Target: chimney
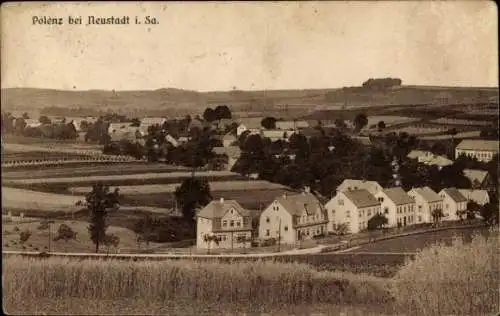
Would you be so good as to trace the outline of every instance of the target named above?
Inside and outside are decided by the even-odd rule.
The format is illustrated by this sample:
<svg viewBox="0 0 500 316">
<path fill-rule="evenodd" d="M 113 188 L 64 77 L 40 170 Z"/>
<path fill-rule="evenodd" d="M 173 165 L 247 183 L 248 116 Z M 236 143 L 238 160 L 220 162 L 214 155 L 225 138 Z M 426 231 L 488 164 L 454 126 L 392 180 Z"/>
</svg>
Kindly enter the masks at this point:
<svg viewBox="0 0 500 316">
<path fill-rule="evenodd" d="M 222 196 L 220 199 L 220 203 L 223 204 L 224 203 L 224 199 Z"/>
</svg>

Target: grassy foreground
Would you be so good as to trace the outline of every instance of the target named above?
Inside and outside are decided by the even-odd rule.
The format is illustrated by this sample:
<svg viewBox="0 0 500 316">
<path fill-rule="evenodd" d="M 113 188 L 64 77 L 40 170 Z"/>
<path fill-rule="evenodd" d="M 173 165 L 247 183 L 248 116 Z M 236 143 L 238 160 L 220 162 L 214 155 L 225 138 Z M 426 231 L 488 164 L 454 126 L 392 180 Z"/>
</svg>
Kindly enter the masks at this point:
<svg viewBox="0 0 500 316">
<path fill-rule="evenodd" d="M 168 261 L 114 261 L 86 259 L 82 260 L 62 258 L 30 259 L 19 257 L 4 257 L 3 274 L 4 310 L 9 313 L 50 314 L 66 314 L 70 312 L 78 314 L 115 314 L 136 313 L 145 314 L 164 313 L 180 315 L 197 314 L 196 306 L 212 306 L 211 314 L 222 314 L 224 306 L 238 306 L 238 310 L 253 310 L 257 307 L 278 310 L 298 305 L 309 306 L 309 313 L 321 305 L 336 306 L 371 306 L 373 310 L 383 307 L 384 313 L 394 313 L 401 315 L 483 315 L 499 310 L 498 233 L 487 236 L 476 236 L 468 245 L 456 240 L 451 246 L 437 245 L 425 249 L 409 262 L 390 280 L 363 274 L 329 271 L 319 271 L 307 264 L 265 261 L 228 263 L 190 260 Z"/>
</svg>

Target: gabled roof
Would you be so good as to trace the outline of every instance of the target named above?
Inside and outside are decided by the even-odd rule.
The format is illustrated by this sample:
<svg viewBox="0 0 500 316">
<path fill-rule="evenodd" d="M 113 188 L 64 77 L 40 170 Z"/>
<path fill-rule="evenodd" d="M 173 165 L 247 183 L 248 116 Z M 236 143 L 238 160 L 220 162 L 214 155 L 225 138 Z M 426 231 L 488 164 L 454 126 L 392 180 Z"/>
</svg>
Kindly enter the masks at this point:
<svg viewBox="0 0 500 316">
<path fill-rule="evenodd" d="M 415 188 L 409 191 L 412 191 L 419 195 L 427 202 L 434 202 L 441 201 L 442 199 L 437 193 L 430 188 L 426 186 L 427 187 Z"/>
<path fill-rule="evenodd" d="M 213 152 L 218 155 L 226 155 L 230 158 L 239 158 L 241 155 L 241 149 L 237 146 L 230 146 L 228 147 L 215 147 L 213 148 Z"/>
<path fill-rule="evenodd" d="M 427 151 L 415 150 L 411 150 L 409 154 L 408 153 L 407 158 L 413 159 L 417 159 L 418 157 L 427 156 L 431 156 L 434 154 L 431 152 Z"/>
<path fill-rule="evenodd" d="M 218 200 L 213 200 L 207 205 L 197 213 L 197 217 L 208 218 L 206 219 L 222 218 L 231 208 L 238 212 L 241 216 L 246 217 L 251 216 L 251 212 L 245 209 L 235 200 L 227 200 L 222 199 Z"/>
<path fill-rule="evenodd" d="M 374 206 L 380 205 L 379 201 L 368 191 L 364 189 L 360 189 L 362 190 L 356 190 L 343 192 L 343 193 L 356 207 L 361 208 L 369 207 Z"/>
<path fill-rule="evenodd" d="M 323 206 L 316 197 L 311 193 L 304 192 L 299 194 L 287 195 L 281 196 L 276 199 L 285 209 L 289 213 L 293 216 L 302 216 L 305 211 L 308 215 L 319 214 L 323 211 Z"/>
<path fill-rule="evenodd" d="M 458 144 L 456 148 L 458 149 L 467 150 L 476 150 L 491 151 L 498 152 L 499 150 L 499 141 L 493 140 L 472 140 L 468 139 L 470 140 L 464 140 Z"/>
<path fill-rule="evenodd" d="M 369 181 L 354 179 L 346 179 L 337 187 L 337 191 L 343 192 L 353 190 L 359 190 L 363 189 L 366 190 L 372 194 L 376 193 L 382 188 L 378 182 L 374 181 Z"/>
<path fill-rule="evenodd" d="M 446 188 L 441 191 L 448 195 L 451 199 L 458 203 L 467 201 L 467 199 L 455 188 Z"/>
<path fill-rule="evenodd" d="M 475 202 L 481 205 L 483 205 L 489 202 L 489 195 L 487 191 L 485 190 L 480 190 L 462 189 L 457 190 L 467 199 Z"/>
<path fill-rule="evenodd" d="M 488 175 L 488 172 L 483 170 L 469 169 L 464 169 L 463 171 L 465 176 L 470 179 L 471 182 L 478 181 L 476 182 L 483 183 Z"/>
<path fill-rule="evenodd" d="M 382 192 L 392 201 L 397 205 L 409 204 L 414 202 L 406 192 L 400 187 L 395 187 L 391 188 L 383 189 Z"/>
</svg>

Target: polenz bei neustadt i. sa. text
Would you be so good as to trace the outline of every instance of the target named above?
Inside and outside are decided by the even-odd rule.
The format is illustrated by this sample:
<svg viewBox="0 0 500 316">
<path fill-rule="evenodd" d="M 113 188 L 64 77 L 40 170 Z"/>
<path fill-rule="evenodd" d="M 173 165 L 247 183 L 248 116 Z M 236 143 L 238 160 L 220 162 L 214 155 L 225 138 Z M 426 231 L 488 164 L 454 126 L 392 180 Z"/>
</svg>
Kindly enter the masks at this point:
<svg viewBox="0 0 500 316">
<path fill-rule="evenodd" d="M 151 16 L 147 16 L 142 19 L 136 16 L 132 19 L 128 16 L 123 16 L 119 17 L 115 16 L 106 17 L 88 16 L 86 25 L 127 25 L 132 23 L 139 24 L 157 24 L 159 23 L 157 19 Z M 33 24 L 44 25 L 64 25 L 65 19 L 60 17 L 40 16 L 33 16 L 32 19 Z M 67 23 L 70 24 L 79 25 L 83 24 L 83 18 L 79 16 L 69 16 L 67 19 Z"/>
</svg>

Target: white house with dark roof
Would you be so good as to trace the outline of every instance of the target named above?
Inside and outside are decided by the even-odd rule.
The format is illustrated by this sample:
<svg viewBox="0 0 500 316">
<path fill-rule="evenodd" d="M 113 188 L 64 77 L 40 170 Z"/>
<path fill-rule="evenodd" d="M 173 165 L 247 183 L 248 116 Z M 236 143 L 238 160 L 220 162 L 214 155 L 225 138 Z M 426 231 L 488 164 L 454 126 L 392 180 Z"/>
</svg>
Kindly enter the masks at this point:
<svg viewBox="0 0 500 316">
<path fill-rule="evenodd" d="M 368 220 L 376 214 L 381 212 L 381 206 L 379 201 L 366 189 L 358 189 L 356 190 L 338 191 L 337 193 L 325 206 L 328 216 L 328 232 L 334 232 L 339 225 L 344 224 L 348 226 L 349 233 L 357 233 L 367 228 Z"/>
<path fill-rule="evenodd" d="M 442 220 L 458 220 L 460 212 L 465 212 L 467 209 L 467 198 L 462 195 L 458 189 L 454 188 L 445 188 L 439 192 L 439 196 L 443 199 L 443 216 Z"/>
<path fill-rule="evenodd" d="M 415 202 L 415 208 L 416 224 L 423 223 L 430 223 L 433 221 L 432 212 L 438 209 L 443 210 L 443 199 L 435 191 L 430 188 L 426 186 L 427 187 L 413 188 L 407 193 Z"/>
<path fill-rule="evenodd" d="M 468 201 L 472 201 L 480 205 L 484 205 L 490 202 L 489 194 L 486 190 L 476 189 L 460 189 L 458 190 Z"/>
<path fill-rule="evenodd" d="M 355 179 L 346 179 L 337 187 L 336 191 L 339 192 L 343 192 L 353 190 L 362 190 L 362 189 L 366 190 L 372 194 L 373 195 L 383 189 L 381 185 L 378 182 L 374 181 L 370 181 Z"/>
<path fill-rule="evenodd" d="M 243 248 L 249 245 L 240 241 L 239 237 L 245 237 L 248 241 L 251 237 L 252 231 L 252 224 L 251 211 L 244 209 L 236 200 L 225 200 L 222 198 L 219 200 L 213 200 L 196 214 L 197 229 L 196 233 L 197 237 L 197 248 L 202 249 L 207 249 L 222 248 L 224 249 Z M 219 242 L 210 241 L 206 241 L 205 236 L 215 236 L 219 238 Z"/>
<path fill-rule="evenodd" d="M 464 140 L 458 144 L 455 150 L 455 159 L 461 155 L 465 155 L 471 157 L 475 157 L 478 161 L 487 162 L 491 161 L 494 155 L 499 153 L 499 141 L 493 140 L 469 140 Z"/>
<path fill-rule="evenodd" d="M 388 226 L 405 226 L 415 224 L 415 201 L 400 187 L 390 188 L 384 189 L 375 194 L 375 196 L 380 203 L 382 212 L 388 219 Z"/>
<path fill-rule="evenodd" d="M 264 240 L 273 238 L 276 239 L 281 238 L 281 243 L 293 245 L 299 240 L 310 239 L 315 236 L 321 235 L 327 233 L 327 215 L 321 202 L 306 187 L 302 193 L 294 194 L 286 194 L 275 199 L 262 213 L 260 217 L 259 234 L 259 239 Z"/>
</svg>

